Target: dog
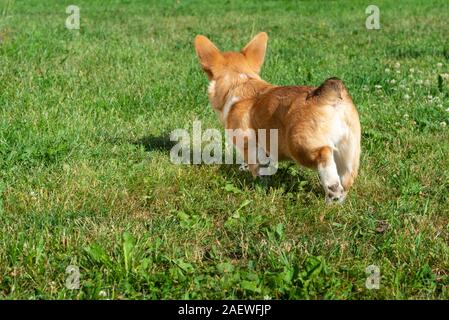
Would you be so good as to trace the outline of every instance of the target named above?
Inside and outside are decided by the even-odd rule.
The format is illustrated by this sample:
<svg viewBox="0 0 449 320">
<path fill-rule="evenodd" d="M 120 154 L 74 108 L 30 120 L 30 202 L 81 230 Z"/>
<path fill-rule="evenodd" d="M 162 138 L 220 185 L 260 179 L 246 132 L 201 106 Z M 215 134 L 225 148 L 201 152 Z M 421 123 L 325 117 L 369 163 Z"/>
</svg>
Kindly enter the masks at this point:
<svg viewBox="0 0 449 320">
<path fill-rule="evenodd" d="M 226 129 L 239 129 L 243 130 L 278 129 L 278 160 L 292 160 L 301 165 L 318 171 L 321 184 L 324 190 L 326 203 L 342 203 L 358 174 L 361 149 L 361 129 L 358 112 L 344 83 L 339 78 L 328 78 L 319 87 L 307 86 L 276 86 L 262 80 L 259 74 L 265 58 L 268 36 L 265 32 L 260 32 L 239 52 L 222 52 L 207 37 L 200 35 L 195 37 L 194 46 L 202 68 L 209 80 L 208 95 L 210 103 Z M 237 150 L 247 161 L 248 144 L 251 136 L 246 136 L 245 144 Z M 257 162 L 247 165 L 254 177 L 259 176 L 261 167 Z M 271 150 L 265 150 L 269 155 Z"/>
</svg>

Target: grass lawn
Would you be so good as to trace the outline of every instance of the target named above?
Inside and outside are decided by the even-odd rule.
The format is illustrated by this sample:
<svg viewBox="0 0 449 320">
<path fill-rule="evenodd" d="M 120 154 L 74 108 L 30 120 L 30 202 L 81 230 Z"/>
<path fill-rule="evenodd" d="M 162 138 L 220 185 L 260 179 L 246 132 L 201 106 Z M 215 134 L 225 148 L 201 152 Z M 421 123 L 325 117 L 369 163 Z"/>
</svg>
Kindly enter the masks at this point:
<svg viewBox="0 0 449 320">
<path fill-rule="evenodd" d="M 447 0 L 369 1 L 212 1 L 76 0 L 70 1 L 0 0 L 0 299 L 232 299 L 412 299 L 449 299 L 449 4 Z M 334 75 L 344 80 L 359 110 L 362 127 L 362 153 L 360 174 L 344 205 L 327 206 L 316 173 L 284 162 L 268 187 L 252 179 L 248 172 L 239 172 L 238 165 L 176 165 L 171 163 L 169 133 L 176 128 L 191 129 L 194 120 L 201 120 L 203 128 L 222 128 L 206 97 L 207 80 L 200 68 L 192 43 L 196 34 L 205 34 L 224 50 L 238 50 L 259 31 L 266 31 L 270 37 L 262 77 L 273 84 L 317 84 Z M 66 6 L 76 4 L 80 9 L 80 32 L 65 28 Z M 380 8 L 381 30 L 367 30 L 365 8 L 372 3 Z M 373 264 L 380 269 L 379 290 L 366 288 L 366 268 Z M 79 289 L 68 289 L 65 284 L 74 278 L 65 269 L 72 264 L 80 269 Z"/>
</svg>

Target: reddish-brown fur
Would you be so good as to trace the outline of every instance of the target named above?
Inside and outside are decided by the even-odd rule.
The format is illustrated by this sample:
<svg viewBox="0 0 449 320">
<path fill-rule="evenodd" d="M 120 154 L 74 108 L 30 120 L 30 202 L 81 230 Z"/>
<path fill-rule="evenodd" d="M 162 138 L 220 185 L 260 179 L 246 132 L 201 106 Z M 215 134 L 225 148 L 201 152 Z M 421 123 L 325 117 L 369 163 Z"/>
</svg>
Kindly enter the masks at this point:
<svg viewBox="0 0 449 320">
<path fill-rule="evenodd" d="M 203 69 L 211 82 L 209 93 L 209 99 L 214 109 L 219 113 L 224 126 L 229 129 L 278 129 L 279 147 L 279 160 L 290 159 L 309 168 L 326 168 L 336 162 L 341 184 L 345 192 L 351 187 L 357 174 L 360 154 L 360 125 L 357 111 L 346 88 L 341 80 L 334 78 L 328 79 L 320 87 L 304 86 L 277 86 L 269 84 L 260 78 L 259 73 L 264 60 L 268 36 L 264 33 L 260 33 L 249 42 L 241 52 L 221 52 L 210 40 L 203 36 L 196 36 L 195 47 Z M 325 185 L 326 177 L 322 181 L 327 197 L 333 198 L 333 185 Z M 258 165 L 249 165 L 253 175 L 257 175 Z M 225 104 L 235 101 L 236 100 L 231 106 Z M 240 150 L 245 157 L 245 150 Z"/>
</svg>

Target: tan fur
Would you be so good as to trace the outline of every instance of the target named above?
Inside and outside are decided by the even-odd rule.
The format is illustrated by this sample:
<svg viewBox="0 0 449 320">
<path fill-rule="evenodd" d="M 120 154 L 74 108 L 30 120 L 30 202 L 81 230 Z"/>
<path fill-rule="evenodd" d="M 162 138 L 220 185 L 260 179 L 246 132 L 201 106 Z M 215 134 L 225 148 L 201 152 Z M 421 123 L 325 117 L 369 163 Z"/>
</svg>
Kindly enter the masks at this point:
<svg viewBox="0 0 449 320">
<path fill-rule="evenodd" d="M 259 73 L 264 60 L 268 36 L 263 32 L 257 35 L 239 52 L 222 52 L 208 39 L 200 34 L 195 40 L 195 48 L 203 69 L 211 82 L 208 92 L 211 105 L 220 116 L 226 129 L 278 129 L 279 147 L 278 154 L 280 160 L 291 160 L 310 168 L 318 169 L 328 202 L 343 200 L 357 175 L 360 155 L 360 125 L 357 111 L 345 86 L 341 80 L 334 78 L 328 79 L 320 87 L 304 86 L 276 86 L 268 83 L 260 78 Z M 255 177 L 258 171 L 258 165 L 250 165 L 251 171 Z M 239 150 L 245 158 L 246 150 Z"/>
</svg>

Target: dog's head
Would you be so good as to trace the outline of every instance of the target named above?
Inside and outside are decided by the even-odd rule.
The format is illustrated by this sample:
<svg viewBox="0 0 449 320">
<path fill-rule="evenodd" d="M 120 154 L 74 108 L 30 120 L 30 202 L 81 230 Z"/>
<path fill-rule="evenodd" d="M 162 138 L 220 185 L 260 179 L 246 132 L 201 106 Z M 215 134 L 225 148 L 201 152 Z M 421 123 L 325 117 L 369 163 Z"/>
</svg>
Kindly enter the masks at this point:
<svg viewBox="0 0 449 320">
<path fill-rule="evenodd" d="M 210 82 L 208 92 L 210 101 L 213 107 L 217 110 L 221 109 L 226 98 L 227 93 L 231 87 L 236 86 L 240 83 L 252 78 L 260 79 L 259 74 L 261 68 L 264 61 L 268 37 L 265 32 L 261 32 L 254 37 L 240 52 L 222 52 L 206 37 L 202 35 L 195 36 L 195 49 L 202 67 Z"/>
</svg>

